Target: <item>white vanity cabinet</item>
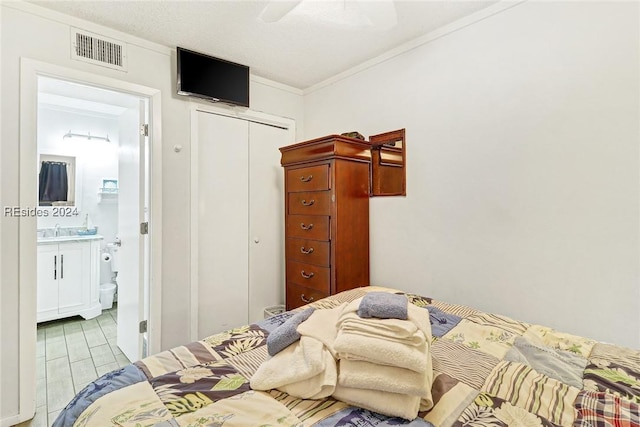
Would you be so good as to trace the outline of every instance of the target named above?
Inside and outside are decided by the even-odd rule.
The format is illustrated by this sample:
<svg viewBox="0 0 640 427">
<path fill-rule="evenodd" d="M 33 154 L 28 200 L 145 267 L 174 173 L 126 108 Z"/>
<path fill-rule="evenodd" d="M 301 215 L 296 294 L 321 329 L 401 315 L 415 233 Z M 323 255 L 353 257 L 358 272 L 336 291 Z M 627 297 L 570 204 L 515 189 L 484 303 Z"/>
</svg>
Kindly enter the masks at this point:
<svg viewBox="0 0 640 427">
<path fill-rule="evenodd" d="M 37 321 L 40 322 L 78 315 L 88 319 L 98 316 L 101 312 L 101 306 L 99 300 L 100 236 L 74 238 L 54 238 L 38 241 L 37 254 Z"/>
</svg>

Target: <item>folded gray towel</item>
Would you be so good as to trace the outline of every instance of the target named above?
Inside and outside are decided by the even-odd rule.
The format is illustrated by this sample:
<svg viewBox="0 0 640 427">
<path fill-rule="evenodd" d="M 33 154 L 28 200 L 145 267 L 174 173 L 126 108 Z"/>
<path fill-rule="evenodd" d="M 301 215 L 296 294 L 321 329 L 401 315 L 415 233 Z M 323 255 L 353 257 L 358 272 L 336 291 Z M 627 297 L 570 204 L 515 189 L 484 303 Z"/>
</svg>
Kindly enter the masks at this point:
<svg viewBox="0 0 640 427">
<path fill-rule="evenodd" d="M 404 295 L 382 292 L 369 292 L 363 297 L 356 314 L 362 318 L 370 318 L 372 317 L 384 319 L 394 319 L 407 320 L 408 316 L 407 311 L 408 298 Z"/>
<path fill-rule="evenodd" d="M 267 338 L 267 348 L 269 356 L 274 356 L 288 346 L 299 340 L 301 336 L 297 331 L 297 327 L 311 316 L 315 309 L 316 308 L 310 307 L 294 315 L 270 333 Z"/>
</svg>

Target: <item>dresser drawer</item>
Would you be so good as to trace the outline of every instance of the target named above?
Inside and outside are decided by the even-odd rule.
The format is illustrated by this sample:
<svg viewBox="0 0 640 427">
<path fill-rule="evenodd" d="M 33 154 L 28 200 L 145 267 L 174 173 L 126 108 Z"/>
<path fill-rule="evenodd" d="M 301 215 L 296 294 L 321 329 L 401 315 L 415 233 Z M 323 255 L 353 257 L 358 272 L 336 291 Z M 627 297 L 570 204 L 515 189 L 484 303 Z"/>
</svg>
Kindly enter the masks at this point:
<svg viewBox="0 0 640 427">
<path fill-rule="evenodd" d="M 297 283 L 297 284 L 323 292 L 330 293 L 330 269 L 327 267 L 322 267 L 314 265 L 287 260 L 286 273 L 286 278 L 287 282 Z"/>
<path fill-rule="evenodd" d="M 325 241 L 311 240 L 292 238 L 287 238 L 286 245 L 287 259 L 315 265 L 329 267 L 330 263 L 330 241 Z"/>
<path fill-rule="evenodd" d="M 306 192 L 288 193 L 288 214 L 314 215 L 330 215 L 331 209 L 331 191 L 318 191 L 316 192 Z"/>
<path fill-rule="evenodd" d="M 330 229 L 329 225 L 330 221 L 330 216 L 318 216 L 296 215 L 288 215 L 286 219 L 286 233 L 287 237 L 294 237 L 306 239 L 321 240 L 330 241 Z"/>
<path fill-rule="evenodd" d="M 286 287 L 286 310 L 291 310 L 304 305 L 321 299 L 329 296 L 329 292 L 323 292 L 313 289 L 298 285 L 298 284 L 287 282 Z"/>
<path fill-rule="evenodd" d="M 330 189 L 329 178 L 329 167 L 328 163 L 323 165 L 313 166 L 304 168 L 288 169 L 286 175 L 287 191 L 290 192 L 313 191 L 326 190 Z"/>
</svg>

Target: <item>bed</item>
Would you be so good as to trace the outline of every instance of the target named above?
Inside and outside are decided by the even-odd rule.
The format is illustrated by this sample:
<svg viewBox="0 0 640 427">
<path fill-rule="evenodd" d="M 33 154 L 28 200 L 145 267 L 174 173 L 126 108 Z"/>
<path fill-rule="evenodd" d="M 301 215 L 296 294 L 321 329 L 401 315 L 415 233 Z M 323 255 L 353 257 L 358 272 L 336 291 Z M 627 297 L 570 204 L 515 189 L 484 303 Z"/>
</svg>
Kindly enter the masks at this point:
<svg viewBox="0 0 640 427">
<path fill-rule="evenodd" d="M 544 326 L 517 321 L 507 317 L 411 294 L 405 294 L 413 306 L 427 309 L 431 325 L 430 353 L 433 373 L 431 392 L 434 407 L 411 420 L 385 415 L 345 403 L 330 396 L 322 399 L 299 399 L 279 390 L 258 391 L 251 389 L 249 380 L 269 357 L 266 346 L 267 336 L 303 307 L 151 356 L 103 376 L 84 388 L 59 415 L 53 426 L 243 426 L 423 426 L 510 426 L 640 426 L 640 352 L 557 331 Z M 399 290 L 377 287 L 366 287 L 343 292 L 309 304 L 317 310 L 328 310 L 354 301 L 372 291 L 402 294 Z"/>
</svg>

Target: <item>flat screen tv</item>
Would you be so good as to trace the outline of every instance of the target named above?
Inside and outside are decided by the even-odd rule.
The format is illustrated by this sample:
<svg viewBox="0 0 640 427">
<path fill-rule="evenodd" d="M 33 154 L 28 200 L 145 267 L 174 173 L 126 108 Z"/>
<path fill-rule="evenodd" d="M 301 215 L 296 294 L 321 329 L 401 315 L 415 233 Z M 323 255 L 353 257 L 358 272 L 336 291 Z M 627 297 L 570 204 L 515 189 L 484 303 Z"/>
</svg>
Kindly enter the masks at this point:
<svg viewBox="0 0 640 427">
<path fill-rule="evenodd" d="M 193 96 L 216 102 L 220 102 L 249 107 L 249 67 L 178 47 L 177 52 L 177 89 L 179 95 Z"/>
</svg>

